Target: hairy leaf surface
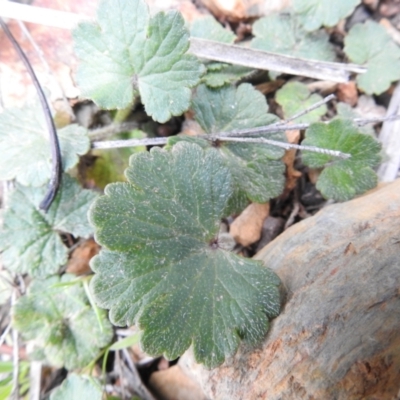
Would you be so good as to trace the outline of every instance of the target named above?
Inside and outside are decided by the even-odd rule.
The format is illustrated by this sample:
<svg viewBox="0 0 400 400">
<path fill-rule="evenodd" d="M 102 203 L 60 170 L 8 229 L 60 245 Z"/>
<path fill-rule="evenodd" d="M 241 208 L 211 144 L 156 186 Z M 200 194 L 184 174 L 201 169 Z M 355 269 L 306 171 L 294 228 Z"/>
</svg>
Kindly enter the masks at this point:
<svg viewBox="0 0 400 400">
<path fill-rule="evenodd" d="M 345 38 L 345 46 L 344 51 L 352 62 L 366 66 L 368 70 L 363 74 L 359 74 L 356 79 L 359 87 L 368 94 L 380 94 L 387 90 L 392 82 L 400 79 L 400 49 L 392 40 L 384 28 L 374 21 L 368 21 L 363 24 L 357 24 L 352 27 L 349 33 Z"/>
<path fill-rule="evenodd" d="M 106 248 L 91 263 L 96 274 L 91 284 L 99 306 L 110 309 L 110 320 L 117 325 L 138 324 L 143 331 L 141 341 L 145 351 L 155 355 L 164 354 L 170 359 L 178 358 L 191 344 L 198 362 L 214 368 L 236 352 L 241 338 L 254 343 L 263 338 L 268 328 L 268 320 L 279 313 L 278 279 L 273 272 L 252 260 L 244 259 L 221 248 L 218 243 L 219 224 L 233 191 L 231 175 L 216 150 L 203 151 L 197 144 L 179 143 L 169 151 L 153 148 L 150 153 L 141 153 L 131 157 L 131 165 L 126 172 L 129 183 L 118 183 L 107 186 L 105 195 L 96 200 L 90 212 L 90 218 L 95 227 L 97 241 Z"/>
<path fill-rule="evenodd" d="M 43 280 L 34 280 L 28 288 L 28 293 L 19 299 L 13 308 L 13 324 L 25 340 L 32 341 L 32 345 L 42 350 L 47 362 L 56 367 L 64 367 L 68 369 L 82 368 L 92 361 L 98 354 L 101 349 L 109 344 L 113 336 L 112 327 L 105 313 L 100 310 L 96 313 L 91 306 L 81 282 L 67 285 L 77 277 L 65 274 L 60 278 L 56 276 Z"/>
<path fill-rule="evenodd" d="M 361 0 L 338 0 L 334 1 L 328 0 L 293 0 L 293 10 L 297 13 L 302 24 L 306 30 L 313 31 L 323 26 L 331 27 L 337 24 L 342 19 L 350 15 L 358 4 L 360 4 Z"/>
<path fill-rule="evenodd" d="M 49 136 L 42 109 L 36 104 L 19 109 L 7 109 L 0 114 L 0 180 L 8 180 L 15 179 L 20 183 L 26 186 L 41 186 L 47 183 L 51 175 L 51 153 L 49 141 Z M 62 155 L 62 166 L 65 171 L 75 166 L 79 160 L 78 156 L 86 153 L 90 147 L 90 143 L 86 129 L 77 125 L 70 125 L 57 131 Z"/>
<path fill-rule="evenodd" d="M 90 376 L 83 375 L 71 374 L 65 379 L 61 385 L 53 391 L 50 397 L 50 400 L 75 400 L 73 399 L 102 400 L 103 398 L 103 391 L 100 382 L 96 379 Z"/>
<path fill-rule="evenodd" d="M 311 106 L 322 99 L 321 95 L 311 93 L 305 84 L 298 82 L 289 82 L 276 92 L 275 100 L 282 108 L 285 119 L 289 118 Z M 296 119 L 296 123 L 311 123 L 319 121 L 321 116 L 323 116 L 327 111 L 326 105 L 322 105 L 316 109 Z"/>
<path fill-rule="evenodd" d="M 18 186 L 10 198 L 10 206 L 4 213 L 3 227 L 0 231 L 0 249 L 4 266 L 11 271 L 22 273 L 27 273 L 35 277 L 43 277 L 56 273 L 61 265 L 67 261 L 67 249 L 63 243 L 58 232 L 70 233 L 77 237 L 87 237 L 92 233 L 92 229 L 88 223 L 86 215 L 90 204 L 96 196 L 94 192 L 82 189 L 78 183 L 67 175 L 64 175 L 61 188 L 47 214 L 37 208 L 43 196 L 45 188 L 37 188 Z"/>
<path fill-rule="evenodd" d="M 329 42 L 329 35 L 324 31 L 308 32 L 303 29 L 294 15 L 280 14 L 271 14 L 256 21 L 253 26 L 253 33 L 255 37 L 251 42 L 251 46 L 256 49 L 289 55 L 291 56 L 324 61 L 335 61 L 335 54 L 333 46 Z"/>
<path fill-rule="evenodd" d="M 157 121 L 164 122 L 174 115 L 180 115 L 189 108 L 191 92 L 190 88 L 197 84 L 203 71 L 203 67 L 195 57 L 185 54 L 189 47 L 189 34 L 186 29 L 181 14 L 177 12 L 159 13 L 150 18 L 147 6 L 144 0 L 119 1 L 105 0 L 100 3 L 97 15 L 97 24 L 83 23 L 74 31 L 75 49 L 81 63 L 78 69 L 77 78 L 83 95 L 92 99 L 101 107 L 110 109 L 115 108 L 124 108 L 130 105 L 139 94 L 147 112 Z"/>
<path fill-rule="evenodd" d="M 232 87 L 226 87 L 216 90 L 210 89 L 203 85 L 198 87 L 193 100 L 193 109 L 195 113 L 195 117 L 205 132 L 210 134 L 267 125 L 276 121 L 276 117 L 268 113 L 268 106 L 264 96 L 256 90 L 249 84 L 241 84 L 238 88 Z M 235 186 L 251 200 L 257 202 L 265 202 L 281 193 L 284 183 L 284 165 L 281 159 L 284 152 L 281 148 L 260 144 L 225 142 L 218 142 L 217 148 L 233 175 Z M 284 135 L 280 133 L 263 136 L 271 139 L 285 141 Z"/>
<path fill-rule="evenodd" d="M 345 201 L 376 186 L 377 182 L 377 176 L 373 169 L 378 166 L 381 160 L 380 153 L 380 144 L 371 136 L 360 133 L 357 128 L 352 125 L 351 121 L 347 120 L 336 119 L 328 124 L 320 123 L 313 124 L 306 130 L 306 138 L 301 144 L 340 151 L 351 154 L 351 158 L 347 159 L 341 159 L 329 155 L 304 151 L 303 154 L 303 162 L 307 165 L 313 168 L 318 168 L 325 167 L 318 179 L 317 184 L 317 189 L 320 190 L 324 197 L 340 201 Z"/>
</svg>

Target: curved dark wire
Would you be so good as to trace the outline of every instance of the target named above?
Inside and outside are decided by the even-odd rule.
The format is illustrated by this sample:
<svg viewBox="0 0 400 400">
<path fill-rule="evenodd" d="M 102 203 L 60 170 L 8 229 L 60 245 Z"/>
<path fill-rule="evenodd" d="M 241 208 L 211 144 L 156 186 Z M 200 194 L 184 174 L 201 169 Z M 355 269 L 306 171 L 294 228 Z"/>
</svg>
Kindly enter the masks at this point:
<svg viewBox="0 0 400 400">
<path fill-rule="evenodd" d="M 30 63 L 23 51 L 14 37 L 3 20 L 0 17 L 0 25 L 17 52 L 25 66 L 32 80 L 37 91 L 40 102 L 44 112 L 50 140 L 51 153 L 52 159 L 52 175 L 45 195 L 39 206 L 39 208 L 47 212 L 51 205 L 58 191 L 61 181 L 62 166 L 61 163 L 61 152 L 56 130 L 49 106 L 46 97 Z"/>
</svg>

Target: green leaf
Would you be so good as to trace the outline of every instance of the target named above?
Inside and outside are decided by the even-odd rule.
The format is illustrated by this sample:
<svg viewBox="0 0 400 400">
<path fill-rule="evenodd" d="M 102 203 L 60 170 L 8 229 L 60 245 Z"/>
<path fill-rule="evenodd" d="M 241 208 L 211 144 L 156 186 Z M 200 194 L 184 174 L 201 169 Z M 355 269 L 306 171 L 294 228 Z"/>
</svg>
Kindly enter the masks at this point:
<svg viewBox="0 0 400 400">
<path fill-rule="evenodd" d="M 164 122 L 174 115 L 180 115 L 189 108 L 192 87 L 197 84 L 203 71 L 203 67 L 195 57 L 185 54 L 189 47 L 189 34 L 184 26 L 184 20 L 178 12 L 160 13 L 150 18 L 147 6 L 144 0 L 119 1 L 105 0 L 99 4 L 96 24 L 88 23 L 80 24 L 73 34 L 75 41 L 75 50 L 81 61 L 77 74 L 77 79 L 83 95 L 94 100 L 101 108 L 124 108 L 130 105 L 139 94 L 147 112 L 157 121 Z"/>
<path fill-rule="evenodd" d="M 115 351 L 123 349 L 128 348 L 138 343 L 140 339 L 140 337 L 139 333 L 136 333 L 118 341 L 109 347 L 109 350 Z"/>
<path fill-rule="evenodd" d="M 37 104 L 18 109 L 7 109 L 0 114 L 0 180 L 10 180 L 15 178 L 21 184 L 27 186 L 41 186 L 47 183 L 51 175 L 51 153 L 48 133 L 43 111 Z M 75 166 L 79 160 L 78 156 L 86 153 L 90 147 L 90 143 L 86 129 L 74 124 L 58 130 L 58 134 L 62 156 L 62 166 L 65 171 Z"/>
<path fill-rule="evenodd" d="M 50 396 L 50 400 L 76 400 L 80 399 L 101 400 L 103 399 L 103 391 L 99 381 L 89 376 L 84 375 L 70 374 L 67 379 L 63 381 L 62 385 L 55 389 Z"/>
<path fill-rule="evenodd" d="M 202 81 L 208 86 L 213 88 L 217 88 L 237 81 L 254 73 L 254 69 L 249 68 L 241 66 L 222 63 L 206 63 L 207 70 L 206 74 L 202 77 Z"/>
<path fill-rule="evenodd" d="M 238 87 L 224 87 L 217 90 L 208 88 L 204 85 L 199 86 L 193 99 L 193 108 L 196 119 L 206 133 L 228 132 L 233 130 L 257 127 L 267 125 L 276 121 L 276 117 L 268 113 L 268 106 L 264 96 L 249 84 L 242 84 Z M 244 143 L 225 142 L 221 141 L 217 144 L 217 148 L 230 169 L 239 192 L 243 192 L 250 200 L 262 203 L 281 194 L 284 183 L 284 165 L 281 159 L 284 153 L 283 149 L 267 145 Z M 285 141 L 283 133 L 264 135 L 270 139 Z"/>
<path fill-rule="evenodd" d="M 304 27 L 308 31 L 313 31 L 323 26 L 331 27 L 337 24 L 338 22 L 351 14 L 357 5 L 361 3 L 361 0 L 338 0 L 334 1 L 328 0 L 293 0 L 293 9 L 298 15 L 299 19 Z"/>
<path fill-rule="evenodd" d="M 199 146 L 187 143 L 179 143 L 169 151 L 153 148 L 150 153 L 141 153 L 131 157 L 131 165 L 126 172 L 129 183 L 118 183 L 107 186 L 104 196 L 97 199 L 91 209 L 90 218 L 96 229 L 96 238 L 106 249 L 93 259 L 92 266 L 96 274 L 91 283 L 99 306 L 110 309 L 110 320 L 117 325 L 138 324 L 143 331 L 141 340 L 144 350 L 150 354 L 163 354 L 170 359 L 178 357 L 192 344 L 196 360 L 214 368 L 236 352 L 241 337 L 253 343 L 262 339 L 269 326 L 268 320 L 278 314 L 280 305 L 278 287 L 279 281 L 274 273 L 253 260 L 245 259 L 220 248 L 218 244 L 219 223 L 233 191 L 230 172 L 214 149 L 203 151 Z"/>
<path fill-rule="evenodd" d="M 197 18 L 193 21 L 191 25 L 190 32 L 191 37 L 205 39 L 230 44 L 234 42 L 236 38 L 236 36 L 233 32 L 223 28 L 221 24 L 217 22 L 215 18 L 211 16 L 208 16 Z"/>
<path fill-rule="evenodd" d="M 64 175 L 61 188 L 47 214 L 38 209 L 38 205 L 44 194 L 46 188 L 37 188 L 17 186 L 10 199 L 10 205 L 4 214 L 3 227 L 0 231 L 0 249 L 4 266 L 11 271 L 22 273 L 27 273 L 35 277 L 43 277 L 56 273 L 61 265 L 66 263 L 68 250 L 62 242 L 58 232 L 66 232 L 78 237 L 89 237 L 93 230 L 88 223 L 86 215 L 90 204 L 96 196 L 94 192 L 82 189 L 78 183 L 67 175 Z"/>
<path fill-rule="evenodd" d="M 311 93 L 305 84 L 298 82 L 289 82 L 276 92 L 275 100 L 282 108 L 285 119 L 289 118 L 323 99 L 320 95 Z M 323 105 L 318 108 L 296 119 L 296 123 L 311 123 L 319 121 L 320 119 L 327 111 L 326 105 Z"/>
<path fill-rule="evenodd" d="M 42 349 L 47 362 L 51 365 L 57 367 L 64 367 L 68 369 L 82 368 L 98 356 L 101 349 L 109 344 L 113 335 L 112 327 L 107 318 L 106 313 L 102 312 L 102 323 L 100 327 L 95 313 L 89 302 L 82 285 L 76 285 L 61 287 L 52 286 L 59 282 L 67 282 L 77 278 L 72 275 L 65 274 L 61 278 L 54 276 L 44 280 L 34 280 L 29 287 L 27 294 L 19 299 L 13 309 L 13 325 L 21 334 L 24 340 L 31 341 L 33 346 Z"/>
<path fill-rule="evenodd" d="M 272 14 L 268 16 L 260 19 L 253 24 L 253 34 L 255 37 L 251 43 L 251 47 L 256 49 L 289 55 L 291 56 L 324 61 L 335 61 L 335 52 L 332 44 L 329 43 L 329 36 L 325 31 L 321 30 L 316 32 L 310 33 L 303 29 L 294 15 L 286 14 Z"/>
<path fill-rule="evenodd" d="M 387 90 L 392 82 L 400 79 L 400 49 L 392 40 L 384 28 L 377 23 L 372 21 L 368 21 L 363 24 L 357 24 L 352 27 L 349 33 L 345 38 L 345 45 L 344 50 L 351 61 L 358 64 L 365 65 L 368 69 L 366 73 L 358 75 L 356 80 L 359 88 L 368 94 L 380 94 Z"/>
<path fill-rule="evenodd" d="M 345 201 L 376 186 L 377 182 L 377 176 L 373 169 L 378 166 L 381 160 L 380 153 L 380 144 L 372 137 L 358 132 L 357 128 L 352 125 L 351 121 L 347 120 L 336 119 L 328 124 L 320 123 L 313 124 L 306 130 L 306 138 L 301 144 L 340 151 L 351 154 L 351 158 L 347 159 L 341 159 L 325 154 L 304 151 L 302 159 L 305 164 L 313 168 L 318 168 L 325 167 L 318 179 L 317 184 L 317 189 L 320 190 L 324 197 L 340 201 Z"/>
<path fill-rule="evenodd" d="M 363 117 L 362 113 L 357 112 L 357 110 L 352 107 L 348 104 L 343 102 L 339 102 L 336 106 L 337 114 L 338 117 L 342 119 L 354 120 L 354 119 Z M 372 124 L 366 124 L 368 125 L 359 126 L 358 129 L 360 133 L 366 134 L 374 136 L 375 135 L 375 131 Z"/>
</svg>

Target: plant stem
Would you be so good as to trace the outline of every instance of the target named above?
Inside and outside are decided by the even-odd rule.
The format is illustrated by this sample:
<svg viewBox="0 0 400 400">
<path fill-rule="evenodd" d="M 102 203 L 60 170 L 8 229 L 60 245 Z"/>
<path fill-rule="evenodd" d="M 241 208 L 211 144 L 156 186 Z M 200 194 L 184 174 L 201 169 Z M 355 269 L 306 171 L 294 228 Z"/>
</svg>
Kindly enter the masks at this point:
<svg viewBox="0 0 400 400">
<path fill-rule="evenodd" d="M 259 127 L 205 135 L 199 135 L 195 137 L 210 140 L 217 140 L 243 142 L 267 143 L 287 149 L 291 148 L 317 152 L 347 158 L 349 155 L 345 153 L 338 154 L 338 152 L 332 150 L 319 148 L 315 147 L 303 146 L 261 138 L 252 138 L 248 136 L 280 132 L 297 129 L 302 130 L 307 129 L 311 124 L 306 123 L 298 124 L 286 124 L 285 120 L 281 125 L 270 125 Z M 132 139 L 126 140 L 104 141 L 97 141 L 92 143 L 92 148 L 99 149 L 107 149 L 156 145 L 164 145 L 168 142 L 168 138 L 162 137 L 160 138 Z M 396 120 L 400 119 L 400 115 L 393 115 L 388 117 L 365 119 L 357 118 L 351 121 L 360 127 L 370 123 L 374 123 L 391 120 Z M 328 123 L 331 121 L 325 121 L 322 123 Z"/>
<path fill-rule="evenodd" d="M 9 29 L 5 23 L 0 17 L 0 25 L 21 59 L 31 78 L 35 87 L 43 110 L 48 131 L 50 142 L 52 161 L 52 173 L 46 194 L 38 207 L 46 212 L 47 212 L 51 205 L 56 195 L 61 182 L 61 176 L 62 172 L 61 163 L 61 152 L 56 130 L 50 109 L 45 95 L 33 69 L 28 59 Z"/>
<path fill-rule="evenodd" d="M 139 127 L 138 123 L 134 122 L 126 122 L 118 124 L 113 123 L 104 127 L 92 130 L 89 131 L 88 135 L 91 140 L 100 140 L 110 136 L 125 132 L 130 131 Z"/>
<path fill-rule="evenodd" d="M 307 114 L 323 105 L 336 98 L 335 94 L 330 94 L 321 100 L 315 103 L 309 107 L 296 114 L 289 118 L 283 121 L 280 121 L 276 123 L 272 124 L 272 126 L 278 126 L 284 124 L 286 124 Z"/>
</svg>

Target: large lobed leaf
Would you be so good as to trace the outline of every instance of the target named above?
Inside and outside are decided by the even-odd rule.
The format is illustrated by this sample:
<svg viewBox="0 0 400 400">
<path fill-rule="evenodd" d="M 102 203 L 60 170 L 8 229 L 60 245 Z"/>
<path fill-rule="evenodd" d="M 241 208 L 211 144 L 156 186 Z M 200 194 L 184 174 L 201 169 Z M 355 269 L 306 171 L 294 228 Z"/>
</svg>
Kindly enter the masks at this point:
<svg viewBox="0 0 400 400">
<path fill-rule="evenodd" d="M 278 120 L 275 116 L 268 113 L 268 106 L 264 96 L 249 84 L 242 84 L 237 88 L 230 86 L 212 90 L 204 85 L 199 86 L 193 99 L 193 109 L 195 113 L 195 117 L 205 132 L 209 134 L 256 127 L 270 124 Z M 246 196 L 252 201 L 262 203 L 281 194 L 284 183 L 284 165 L 281 159 L 284 153 L 282 149 L 268 145 L 260 144 L 227 142 L 219 141 L 216 147 L 233 175 L 234 182 L 238 197 Z M 264 135 L 264 137 L 276 140 L 285 141 L 284 135 L 279 133 Z M 169 139 L 170 145 L 182 140 L 193 141 L 193 139 L 182 136 Z M 209 141 L 196 138 L 197 143 L 202 142 L 204 147 L 210 147 Z"/>
<path fill-rule="evenodd" d="M 160 122 L 164 122 L 174 115 L 180 115 L 190 107 L 191 88 L 197 84 L 203 71 L 203 67 L 195 57 L 185 54 L 189 47 L 189 34 L 184 25 L 184 20 L 178 12 L 160 13 L 150 18 L 147 6 L 144 0 L 105 0 L 100 3 L 97 14 L 97 24 L 83 23 L 74 31 L 75 49 L 81 63 L 78 69 L 77 78 L 83 95 L 92 99 L 101 107 L 110 109 L 115 108 L 124 108 L 130 105 L 136 96 L 140 95 L 147 113 Z"/>
<path fill-rule="evenodd" d="M 313 31 L 323 26 L 331 27 L 337 24 L 342 19 L 350 15 L 361 0 L 337 0 L 333 1 L 329 0 L 293 0 L 293 10 L 297 13 L 302 24 L 307 31 Z"/>
<path fill-rule="evenodd" d="M 81 282 L 72 282 L 76 277 L 65 274 L 61 278 L 54 276 L 44 280 L 36 280 L 31 283 L 27 294 L 19 299 L 13 308 L 13 325 L 21 334 L 24 340 L 32 341 L 33 347 L 41 350 L 47 362 L 51 365 L 58 367 L 64 367 L 68 369 L 81 368 L 87 365 L 97 356 L 101 349 L 109 344 L 113 336 L 112 327 L 105 313 L 100 310 L 95 311 L 91 306 Z"/>
<path fill-rule="evenodd" d="M 345 46 L 344 51 L 352 62 L 367 66 L 367 72 L 357 76 L 357 83 L 360 88 L 368 94 L 375 94 L 379 95 L 389 88 L 392 81 L 400 80 L 400 49 L 392 40 L 384 28 L 374 21 L 368 21 L 363 24 L 357 24 L 352 27 L 349 33 L 345 38 Z"/>
<path fill-rule="evenodd" d="M 380 153 L 381 146 L 372 136 L 359 133 L 358 129 L 348 120 L 336 119 L 328 124 L 320 123 L 313 124 L 306 130 L 306 138 L 301 144 L 340 151 L 351 154 L 351 158 L 347 159 L 341 159 L 325 154 L 304 151 L 302 159 L 305 164 L 313 168 L 320 168 L 325 167 L 318 179 L 317 184 L 317 189 L 320 190 L 324 197 L 340 201 L 345 201 L 376 186 L 377 182 L 377 176 L 373 169 L 378 166 L 381 160 Z"/>
<path fill-rule="evenodd" d="M 0 180 L 10 180 L 15 178 L 18 182 L 26 186 L 41 186 L 47 183 L 51 175 L 51 154 L 48 131 L 43 112 L 39 105 L 32 105 L 19 109 L 7 109 L 0 114 Z M 75 166 L 79 160 L 78 156 L 86 153 L 90 147 L 90 143 L 86 129 L 77 125 L 70 125 L 57 131 L 58 135 L 62 157 L 62 166 L 65 171 Z"/>
<path fill-rule="evenodd" d="M 252 260 L 242 258 L 222 249 L 218 241 L 219 223 L 224 214 L 233 191 L 230 173 L 215 150 L 204 151 L 199 146 L 187 143 L 178 143 L 171 151 L 152 149 L 150 153 L 133 155 L 126 173 L 129 183 L 118 183 L 107 186 L 105 195 L 96 201 L 90 211 L 90 218 L 95 228 L 97 241 L 106 248 L 91 263 L 96 274 L 91 285 L 99 306 L 110 309 L 110 320 L 117 325 L 138 324 L 143 331 L 142 345 L 149 354 L 164 354 L 171 359 L 178 357 L 192 344 L 196 360 L 214 368 L 236 352 L 241 338 L 254 343 L 262 339 L 269 326 L 268 320 L 278 314 L 280 305 L 278 288 L 279 280 L 274 273 Z"/>
<path fill-rule="evenodd" d="M 255 37 L 251 42 L 251 46 L 256 49 L 303 58 L 325 61 L 335 61 L 335 52 L 333 46 L 329 42 L 329 35 L 323 30 L 311 33 L 304 30 L 299 23 L 295 15 L 289 14 L 272 14 L 256 21 L 253 26 L 253 33 Z"/>
<path fill-rule="evenodd" d="M 94 192 L 82 189 L 78 183 L 67 175 L 64 175 L 61 187 L 47 214 L 38 209 L 38 205 L 43 196 L 45 188 L 37 188 L 17 186 L 10 199 L 10 205 L 4 214 L 3 226 L 0 231 L 0 249 L 4 266 L 11 271 L 22 273 L 27 273 L 35 277 L 44 277 L 56 273 L 61 265 L 67 261 L 68 250 L 62 242 L 59 232 L 70 233 L 77 237 L 87 237 L 92 233 L 92 229 L 88 223 L 86 215 L 90 204 L 96 196 Z"/>
</svg>

